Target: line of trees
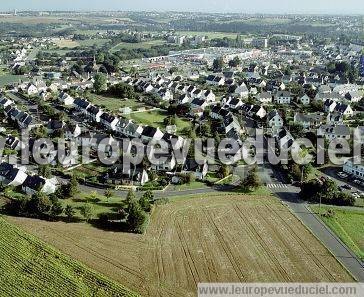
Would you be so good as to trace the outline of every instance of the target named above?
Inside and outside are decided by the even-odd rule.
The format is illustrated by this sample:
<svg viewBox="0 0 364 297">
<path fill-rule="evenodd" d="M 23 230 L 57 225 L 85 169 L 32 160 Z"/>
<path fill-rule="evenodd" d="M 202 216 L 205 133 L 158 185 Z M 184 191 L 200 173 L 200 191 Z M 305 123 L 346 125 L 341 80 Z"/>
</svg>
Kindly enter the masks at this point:
<svg viewBox="0 0 364 297">
<path fill-rule="evenodd" d="M 301 185 L 301 189 L 300 196 L 303 200 L 316 203 L 319 203 L 342 206 L 353 206 L 355 203 L 355 199 L 351 194 L 340 191 L 337 185 L 334 181 L 327 179 L 323 181 L 318 179 L 314 179 L 304 183 Z"/>
</svg>

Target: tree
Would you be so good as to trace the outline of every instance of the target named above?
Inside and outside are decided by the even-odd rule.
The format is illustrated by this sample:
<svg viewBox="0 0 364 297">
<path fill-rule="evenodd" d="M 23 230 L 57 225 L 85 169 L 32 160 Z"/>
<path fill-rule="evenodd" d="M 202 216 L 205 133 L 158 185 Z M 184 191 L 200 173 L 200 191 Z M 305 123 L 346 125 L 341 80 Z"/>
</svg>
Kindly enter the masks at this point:
<svg viewBox="0 0 364 297">
<path fill-rule="evenodd" d="M 292 123 L 289 128 L 290 132 L 294 138 L 300 138 L 304 137 L 305 133 L 304 131 L 304 127 L 299 123 Z"/>
<path fill-rule="evenodd" d="M 128 193 L 125 201 L 127 206 L 127 207 L 132 203 L 136 201 L 136 197 L 134 192 L 131 188 Z"/>
<path fill-rule="evenodd" d="M 223 178 L 224 178 L 230 175 L 231 170 L 230 166 L 224 164 L 222 165 L 221 166 L 219 172 L 220 176 Z"/>
<path fill-rule="evenodd" d="M 107 79 L 105 75 L 106 74 L 100 73 L 96 73 L 94 77 L 94 88 L 96 93 L 100 93 L 106 90 L 107 88 Z"/>
<path fill-rule="evenodd" d="M 47 215 L 50 210 L 52 206 L 52 202 L 51 201 L 45 193 L 41 192 L 36 192 L 38 193 L 34 194 L 27 205 L 27 212 L 32 215 L 42 216 L 43 215 Z"/>
<path fill-rule="evenodd" d="M 68 197 L 73 197 L 78 193 L 79 189 L 79 184 L 76 175 L 72 175 L 72 177 L 71 177 L 68 189 Z"/>
<path fill-rule="evenodd" d="M 109 199 L 115 194 L 109 189 L 107 189 L 104 193 L 104 195 L 107 199 L 109 202 Z"/>
<path fill-rule="evenodd" d="M 254 190 L 258 188 L 261 184 L 259 176 L 258 176 L 256 167 L 255 167 L 251 170 L 250 171 L 245 179 L 242 184 L 243 188 L 249 190 Z"/>
<path fill-rule="evenodd" d="M 117 84 L 112 86 L 108 89 L 108 93 L 111 95 L 116 96 L 123 99 L 125 98 L 130 99 L 134 99 L 136 96 L 136 94 L 133 87 L 125 83 L 119 83 Z"/>
<path fill-rule="evenodd" d="M 154 200 L 154 196 L 152 192 L 150 190 L 146 192 L 145 192 L 142 196 L 139 201 L 139 203 L 141 207 L 145 212 L 149 212 L 151 209 L 151 204 Z"/>
<path fill-rule="evenodd" d="M 195 182 L 196 178 L 195 174 L 193 173 L 189 173 L 187 176 L 187 183 L 190 184 L 194 182 Z"/>
<path fill-rule="evenodd" d="M 64 211 L 66 216 L 67 216 L 69 222 L 70 221 L 71 221 L 75 215 L 75 211 L 73 207 L 71 205 L 67 205 Z"/>
<path fill-rule="evenodd" d="M 50 212 L 50 216 L 53 218 L 55 218 L 61 215 L 62 214 L 64 209 L 63 208 L 61 203 L 57 200 L 55 201 L 53 201 L 52 204 Z"/>
<path fill-rule="evenodd" d="M 43 177 L 46 178 L 50 178 L 52 174 L 51 169 L 52 168 L 48 165 L 39 165 L 38 170 L 38 174 Z"/>
<path fill-rule="evenodd" d="M 148 218 L 147 214 L 143 211 L 141 207 L 137 201 L 132 200 L 128 207 L 128 223 L 131 230 L 138 233 L 143 233 L 146 222 Z"/>
<path fill-rule="evenodd" d="M 232 67 L 238 67 L 241 63 L 241 61 L 239 57 L 237 56 L 233 58 L 233 59 L 229 61 L 229 66 Z"/>
<path fill-rule="evenodd" d="M 224 62 L 222 57 L 218 58 L 216 58 L 213 62 L 213 70 L 216 71 L 221 71 L 224 65 Z"/>
<path fill-rule="evenodd" d="M 93 214 L 93 209 L 91 205 L 87 203 L 85 204 L 80 208 L 80 212 L 83 217 L 84 217 L 87 222 L 90 220 Z"/>
</svg>

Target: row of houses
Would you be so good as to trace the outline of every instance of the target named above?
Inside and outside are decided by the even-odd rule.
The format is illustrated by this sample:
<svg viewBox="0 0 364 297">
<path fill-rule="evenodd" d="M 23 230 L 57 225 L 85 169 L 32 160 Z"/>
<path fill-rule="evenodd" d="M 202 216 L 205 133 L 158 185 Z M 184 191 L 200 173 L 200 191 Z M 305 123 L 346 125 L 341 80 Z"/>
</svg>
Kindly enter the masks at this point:
<svg viewBox="0 0 364 297">
<path fill-rule="evenodd" d="M 34 126 L 34 122 L 33 118 L 29 113 L 19 110 L 12 100 L 10 100 L 4 97 L 3 97 L 1 98 L 0 99 L 0 107 L 3 111 L 4 114 L 6 118 L 14 122 L 16 122 L 20 129 L 30 129 Z"/>
<path fill-rule="evenodd" d="M 18 168 L 14 165 L 4 162 L 0 164 L 0 184 L 7 186 L 21 187 L 23 192 L 29 195 L 32 195 L 38 192 L 42 192 L 46 194 L 51 194 L 55 192 L 57 188 L 57 181 L 55 178 L 51 179 L 47 179 L 37 175 L 28 175 L 24 169 Z"/>
</svg>

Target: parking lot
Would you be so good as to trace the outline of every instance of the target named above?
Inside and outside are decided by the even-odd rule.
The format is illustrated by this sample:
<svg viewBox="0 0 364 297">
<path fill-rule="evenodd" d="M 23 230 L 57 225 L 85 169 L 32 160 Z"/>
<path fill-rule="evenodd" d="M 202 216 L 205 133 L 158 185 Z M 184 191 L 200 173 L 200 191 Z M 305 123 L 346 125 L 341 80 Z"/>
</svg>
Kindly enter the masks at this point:
<svg viewBox="0 0 364 297">
<path fill-rule="evenodd" d="M 343 172 L 342 167 L 326 167 L 328 168 L 323 168 L 321 171 L 327 176 L 336 182 L 341 190 L 344 191 L 351 193 L 356 199 L 364 199 L 364 181 L 358 179 L 347 174 Z"/>
</svg>

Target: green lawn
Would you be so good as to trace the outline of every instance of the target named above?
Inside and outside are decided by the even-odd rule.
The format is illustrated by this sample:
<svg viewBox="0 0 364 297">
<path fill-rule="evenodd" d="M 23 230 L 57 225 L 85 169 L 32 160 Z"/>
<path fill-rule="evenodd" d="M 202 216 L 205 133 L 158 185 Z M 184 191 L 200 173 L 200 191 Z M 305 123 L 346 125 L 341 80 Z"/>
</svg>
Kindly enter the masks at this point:
<svg viewBox="0 0 364 297">
<path fill-rule="evenodd" d="M 78 40 L 79 46 L 88 47 L 97 46 L 95 47 L 100 47 L 104 45 L 108 42 L 110 41 L 110 39 L 96 38 L 94 39 Z"/>
<path fill-rule="evenodd" d="M 6 70 L 2 69 L 0 69 L 0 87 L 2 87 L 8 84 L 15 83 L 13 82 L 18 82 L 25 79 L 25 77 L 21 75 L 14 75 L 10 73 Z"/>
<path fill-rule="evenodd" d="M 201 189 L 208 188 L 208 186 L 204 183 L 200 181 L 195 181 L 190 183 L 179 185 L 172 185 L 168 187 L 168 190 L 173 191 L 190 190 Z"/>
<path fill-rule="evenodd" d="M 137 296 L 122 286 L 108 279 L 64 255 L 32 236 L 27 234 L 18 228 L 0 218 L 0 296 L 106 296 Z"/>
<path fill-rule="evenodd" d="M 122 42 L 116 45 L 110 49 L 110 52 L 116 52 L 119 50 L 124 49 L 122 48 L 128 49 L 147 48 L 151 48 L 152 46 L 161 45 L 167 43 L 163 40 L 152 40 L 150 41 L 141 42 L 135 43 L 130 43 Z"/>
<path fill-rule="evenodd" d="M 321 216 L 322 219 L 331 230 L 361 259 L 364 260 L 364 211 L 351 209 L 345 209 L 338 207 L 322 206 L 321 210 L 321 214 L 326 213 L 329 209 L 333 209 L 334 213 L 332 217 L 325 216 Z M 319 206 L 316 205 L 311 207 L 314 212 L 319 213 Z"/>
<path fill-rule="evenodd" d="M 105 108 L 111 111 L 115 112 L 119 112 L 119 108 L 129 107 L 133 110 L 137 110 L 139 108 L 146 107 L 144 103 L 138 101 L 133 99 L 129 99 L 125 100 L 119 98 L 103 96 L 94 94 L 90 94 L 89 98 L 91 101 L 93 103 L 100 106 L 105 106 Z"/>
<path fill-rule="evenodd" d="M 163 121 L 167 116 L 167 112 L 163 110 L 152 110 L 154 111 L 149 111 L 133 113 L 128 115 L 126 115 L 126 117 L 131 119 L 138 123 L 155 127 L 159 127 L 163 130 L 166 126 Z M 183 134 L 183 132 L 191 127 L 191 122 L 187 120 L 179 118 L 178 117 L 176 123 L 177 129 L 177 133 L 179 134 Z"/>
<path fill-rule="evenodd" d="M 96 192 L 89 192 L 85 193 L 83 192 L 77 194 L 75 198 L 63 200 L 61 201 L 64 207 L 66 207 L 66 205 L 70 205 L 74 208 L 76 212 L 75 217 L 79 219 L 84 219 L 80 212 L 81 207 L 88 203 L 92 208 L 92 219 L 97 219 L 100 214 L 116 214 L 119 208 L 124 206 L 122 198 L 115 195 L 108 200 L 105 196 Z"/>
</svg>

